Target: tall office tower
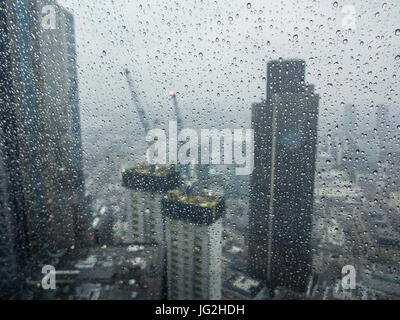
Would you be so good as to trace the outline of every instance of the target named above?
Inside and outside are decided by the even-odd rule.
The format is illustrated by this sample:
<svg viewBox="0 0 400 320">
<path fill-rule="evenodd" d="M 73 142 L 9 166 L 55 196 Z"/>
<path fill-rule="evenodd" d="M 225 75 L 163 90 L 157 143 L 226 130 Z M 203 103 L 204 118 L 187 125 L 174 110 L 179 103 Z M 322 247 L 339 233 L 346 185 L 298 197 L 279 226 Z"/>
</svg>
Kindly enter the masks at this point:
<svg viewBox="0 0 400 320">
<path fill-rule="evenodd" d="M 14 2 L 7 1 L 7 19 L 9 42 L 10 71 L 12 82 L 12 98 L 10 115 L 15 116 L 16 143 L 13 148 L 18 151 L 18 162 L 22 180 L 23 203 L 17 210 L 23 210 L 27 238 L 30 260 L 40 265 L 49 261 L 52 254 L 61 251 L 79 243 L 76 236 L 79 232 L 83 214 L 77 209 L 83 196 L 82 153 L 81 149 L 75 54 L 75 48 L 72 16 L 54 1 L 35 1 L 22 0 Z M 46 29 L 41 18 L 44 5 L 51 5 L 54 10 L 55 25 Z"/>
<path fill-rule="evenodd" d="M 88 209 L 85 197 L 83 167 L 83 156 L 81 134 L 78 88 L 74 20 L 73 15 L 61 6 L 56 4 L 57 30 L 58 34 L 49 36 L 47 33 L 46 41 L 50 40 L 50 43 L 46 43 L 44 47 L 50 46 L 55 49 L 50 53 L 42 55 L 48 58 L 45 64 L 47 66 L 54 64 L 53 67 L 58 69 L 61 74 L 57 75 L 53 80 L 58 82 L 58 87 L 54 93 L 58 92 L 59 98 L 54 103 L 60 111 L 58 115 L 60 118 L 55 120 L 59 122 L 59 134 L 56 142 L 59 143 L 57 149 L 60 161 L 59 168 L 65 168 L 65 174 L 61 177 L 59 185 L 64 187 L 65 193 L 62 198 L 71 198 L 71 208 L 65 211 L 65 216 L 72 212 L 75 241 L 75 246 L 82 247 L 88 245 L 89 238 L 87 233 L 89 224 L 88 217 Z M 61 114 L 66 113 L 62 121 Z M 63 94 L 61 99 L 60 91 L 62 90 Z M 49 79 L 51 79 L 51 73 L 49 73 Z M 60 65 L 60 61 L 64 62 Z"/>
<path fill-rule="evenodd" d="M 328 144 L 329 143 L 330 144 L 329 153 L 332 156 L 335 166 L 339 166 L 340 167 L 342 163 L 342 156 L 343 158 L 342 151 L 343 153 L 342 147 L 342 143 L 339 137 L 340 136 L 335 135 L 330 137 Z"/>
<path fill-rule="evenodd" d="M 75 35 L 74 22 L 74 16 L 61 6 L 56 6 L 58 14 L 58 21 L 60 34 L 58 39 L 53 39 L 54 46 L 60 45 L 60 39 L 63 39 L 62 51 L 63 55 L 59 57 L 64 63 L 63 70 L 64 73 L 63 86 L 65 97 L 65 104 L 59 104 L 61 110 L 63 110 L 69 116 L 63 120 L 64 137 L 60 138 L 66 142 L 65 148 L 60 149 L 58 146 L 58 151 L 62 150 L 60 156 L 64 161 L 67 173 L 60 182 L 60 185 L 68 186 L 61 203 L 65 203 L 64 199 L 71 199 L 71 210 L 64 211 L 67 216 L 72 213 L 74 230 L 75 246 L 80 247 L 84 247 L 88 245 L 89 238 L 88 234 L 89 224 L 89 208 L 85 196 L 83 166 L 83 157 L 80 115 L 78 89 L 78 84 Z M 58 47 L 55 51 L 61 51 Z"/>
<path fill-rule="evenodd" d="M 344 106 L 342 123 L 341 132 L 341 136 L 342 140 L 354 138 L 358 131 L 358 126 L 356 108 L 354 104 L 345 104 Z"/>
<path fill-rule="evenodd" d="M 387 157 L 388 149 L 389 146 L 388 141 L 391 136 L 389 120 L 389 109 L 387 105 L 377 105 L 375 113 L 376 121 L 375 119 L 376 136 L 377 152 L 378 156 L 378 160 L 382 165 L 386 161 Z"/>
<path fill-rule="evenodd" d="M 249 273 L 254 277 L 265 281 L 270 287 L 285 286 L 297 291 L 304 291 L 311 273 L 312 256 L 310 243 L 313 205 L 314 175 L 316 151 L 319 96 L 314 93 L 314 87 L 304 84 L 305 70 L 305 62 L 301 60 L 270 61 L 267 66 L 267 101 L 252 105 L 252 123 L 255 139 L 254 170 L 251 176 L 249 227 Z"/>
<path fill-rule="evenodd" d="M 129 241 L 144 243 L 155 243 L 160 244 L 164 242 L 164 225 L 161 210 L 161 200 L 166 191 L 176 189 L 180 184 L 180 176 L 178 172 L 166 166 L 157 166 L 154 168 L 143 165 L 128 169 L 123 170 L 122 175 L 123 185 L 131 190 L 129 196 L 128 228 L 127 233 L 124 237 Z"/>
<path fill-rule="evenodd" d="M 53 200 L 50 205 L 51 215 L 55 222 L 56 227 L 53 234 L 58 234 L 52 239 L 56 248 L 62 247 L 64 243 L 73 242 L 76 247 L 82 247 L 88 244 L 89 237 L 87 233 L 88 227 L 87 207 L 85 206 L 81 135 L 77 78 L 74 20 L 73 15 L 54 1 L 42 0 L 40 5 L 52 5 L 55 9 L 56 24 L 54 29 L 41 29 L 40 44 L 40 54 L 43 76 L 44 94 L 42 98 L 47 108 L 50 137 L 49 150 L 54 156 L 50 164 L 52 168 L 53 183 L 49 190 Z M 60 236 L 59 232 L 65 232 L 64 236 Z M 67 222 L 71 227 L 64 227 Z"/>
<path fill-rule="evenodd" d="M 398 184 L 397 173 L 397 168 L 395 158 L 397 146 L 393 141 L 395 141 L 390 121 L 389 107 L 386 105 L 377 105 L 375 111 L 375 127 L 376 131 L 375 136 L 375 146 L 374 151 L 376 151 L 376 159 L 377 169 L 380 173 L 379 178 L 382 181 L 385 188 L 382 190 L 385 196 L 389 196 L 391 191 L 395 190 Z"/>
<path fill-rule="evenodd" d="M 358 131 L 358 125 L 356 109 L 355 105 L 351 104 L 345 104 L 343 113 L 342 126 L 340 131 L 341 143 L 342 148 L 341 153 L 340 165 L 348 174 L 351 180 L 355 182 L 356 169 L 357 165 L 357 153 L 358 145 L 357 141 Z"/>
<path fill-rule="evenodd" d="M 162 200 L 162 213 L 165 218 L 165 225 L 167 249 L 167 278 L 168 298 L 173 300 L 200 299 L 221 299 L 221 274 L 222 270 L 221 261 L 222 250 L 221 246 L 222 238 L 222 217 L 225 213 L 225 203 L 223 198 L 211 194 L 210 190 L 205 190 L 201 193 L 191 193 L 190 191 L 172 190 L 167 193 Z"/>
</svg>

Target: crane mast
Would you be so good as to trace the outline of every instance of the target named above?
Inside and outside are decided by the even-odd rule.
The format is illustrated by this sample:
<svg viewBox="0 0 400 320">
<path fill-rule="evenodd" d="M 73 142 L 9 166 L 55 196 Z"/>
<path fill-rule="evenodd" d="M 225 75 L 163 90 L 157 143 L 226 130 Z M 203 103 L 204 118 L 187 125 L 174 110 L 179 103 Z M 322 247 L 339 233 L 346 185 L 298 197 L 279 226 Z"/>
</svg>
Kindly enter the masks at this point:
<svg viewBox="0 0 400 320">
<path fill-rule="evenodd" d="M 194 164 L 181 165 L 181 164 L 177 166 L 178 170 L 181 171 L 181 172 L 186 180 L 186 183 L 191 184 L 191 180 L 195 178 L 196 175 L 194 171 L 195 169 L 196 168 L 192 165 Z M 177 127 L 178 135 L 182 128 L 182 119 L 177 100 L 176 94 L 174 91 L 170 91 L 170 95 L 172 99 L 177 123 Z M 179 145 L 180 146 L 184 145 L 182 141 Z"/>
<path fill-rule="evenodd" d="M 170 91 L 170 96 L 171 96 L 173 101 L 174 107 L 177 123 L 177 129 L 179 133 L 182 129 L 182 118 L 179 109 L 176 94 L 174 91 Z"/>
<path fill-rule="evenodd" d="M 146 119 L 144 109 L 140 102 L 135 90 L 131 76 L 131 73 L 125 65 L 124 70 L 124 71 L 130 91 L 132 99 L 133 100 L 141 122 L 146 134 L 147 134 L 150 128 L 148 121 Z"/>
<path fill-rule="evenodd" d="M 131 74 L 127 67 L 128 66 L 124 66 L 124 71 L 127 81 L 131 94 L 132 100 L 133 100 L 141 122 L 146 134 L 146 136 L 150 129 L 150 127 L 145 115 L 144 109 L 140 102 L 135 90 L 131 76 Z M 154 163 L 149 165 L 150 170 L 150 174 L 155 172 L 155 167 Z"/>
</svg>

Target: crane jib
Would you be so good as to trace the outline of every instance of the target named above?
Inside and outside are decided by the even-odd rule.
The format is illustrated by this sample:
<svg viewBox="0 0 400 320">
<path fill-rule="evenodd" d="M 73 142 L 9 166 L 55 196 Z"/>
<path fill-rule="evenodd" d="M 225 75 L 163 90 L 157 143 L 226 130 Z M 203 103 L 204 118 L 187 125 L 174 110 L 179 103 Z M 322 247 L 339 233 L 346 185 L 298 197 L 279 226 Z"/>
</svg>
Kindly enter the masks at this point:
<svg viewBox="0 0 400 320">
<path fill-rule="evenodd" d="M 126 67 L 125 70 L 125 74 L 128 84 L 131 93 L 132 99 L 134 102 L 138 115 L 146 134 L 150 129 L 150 127 L 146 118 L 143 106 L 142 106 L 136 93 L 134 88 L 132 79 L 131 78 L 130 73 Z"/>
</svg>

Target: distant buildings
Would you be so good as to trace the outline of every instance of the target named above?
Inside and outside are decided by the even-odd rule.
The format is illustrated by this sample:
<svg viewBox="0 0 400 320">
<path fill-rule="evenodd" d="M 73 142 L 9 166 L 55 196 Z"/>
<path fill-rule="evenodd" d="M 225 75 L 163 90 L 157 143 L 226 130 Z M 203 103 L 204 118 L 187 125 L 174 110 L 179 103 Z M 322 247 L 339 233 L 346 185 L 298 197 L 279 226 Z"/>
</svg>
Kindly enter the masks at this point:
<svg viewBox="0 0 400 320">
<path fill-rule="evenodd" d="M 356 170 L 359 165 L 357 157 L 357 150 L 359 149 L 357 141 L 357 138 L 359 134 L 356 106 L 352 104 L 347 104 L 344 106 L 343 117 L 343 121 L 340 134 L 341 144 L 341 150 L 339 150 L 338 164 L 342 168 L 344 168 L 353 183 L 355 180 L 356 174 Z"/>
<path fill-rule="evenodd" d="M 211 194 L 210 190 L 205 190 L 201 193 L 193 193 L 174 190 L 167 192 L 162 201 L 162 213 L 165 218 L 167 253 L 167 265 L 168 273 L 167 277 L 168 299 L 176 300 L 191 299 L 221 299 L 221 287 L 222 223 L 221 219 L 225 213 L 225 203 L 223 198 Z"/>
<path fill-rule="evenodd" d="M 358 132 L 358 128 L 357 111 L 356 106 L 353 104 L 345 104 L 344 106 L 342 122 L 340 129 L 340 136 L 341 140 L 347 140 L 345 139 L 353 140 L 355 136 Z"/>
<path fill-rule="evenodd" d="M 311 271 L 312 256 L 310 243 L 312 218 L 318 113 L 319 96 L 314 92 L 313 85 L 305 85 L 305 62 L 301 60 L 281 60 L 269 62 L 267 66 L 267 101 L 253 105 L 252 123 L 255 139 L 254 171 L 251 177 L 251 186 L 249 224 L 249 271 L 251 276 L 266 281 L 269 287 L 283 286 L 298 291 L 305 291 Z"/>
<path fill-rule="evenodd" d="M 114 244 L 114 235 L 113 228 L 115 220 L 115 212 L 114 212 L 106 207 L 102 207 L 99 215 L 94 218 L 92 224 L 90 231 L 93 233 L 92 238 L 95 245 L 105 246 L 103 245 L 109 246 Z"/>
<path fill-rule="evenodd" d="M 243 274 L 237 271 L 230 279 L 224 283 L 223 292 L 223 299 L 228 300 L 266 300 L 270 299 L 269 295 L 266 288 L 261 281 L 250 278 Z"/>
<path fill-rule="evenodd" d="M 69 272 L 57 275 L 57 285 L 55 290 L 44 290 L 34 285 L 41 280 L 42 273 L 38 273 L 32 280 L 33 284 L 31 288 L 33 295 L 33 299 L 91 300 L 158 300 L 163 299 L 163 287 L 164 265 L 165 247 L 157 245 L 150 245 L 136 244 L 134 245 L 124 245 L 90 248 L 89 251 L 77 249 L 73 254 L 62 257 L 59 264 L 55 264 L 56 270 L 69 270 Z"/>
<path fill-rule="evenodd" d="M 378 159 L 377 159 L 381 166 L 385 166 L 389 163 L 388 154 L 390 154 L 390 140 L 392 136 L 391 128 L 389 120 L 390 115 L 389 113 L 389 109 L 387 105 L 377 105 L 376 108 L 375 118 L 376 138 L 376 144 Z"/>
</svg>

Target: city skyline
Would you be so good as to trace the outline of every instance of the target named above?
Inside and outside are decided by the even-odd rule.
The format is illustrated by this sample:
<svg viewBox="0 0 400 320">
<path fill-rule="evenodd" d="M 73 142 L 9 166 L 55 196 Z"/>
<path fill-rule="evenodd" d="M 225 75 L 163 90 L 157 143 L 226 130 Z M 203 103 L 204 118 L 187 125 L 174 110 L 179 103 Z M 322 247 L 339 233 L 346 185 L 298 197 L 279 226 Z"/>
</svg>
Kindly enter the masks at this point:
<svg viewBox="0 0 400 320">
<path fill-rule="evenodd" d="M 251 1 L 251 7 L 247 8 L 247 2 L 235 1 L 228 7 L 209 1 L 193 5 L 190 9 L 182 5 L 174 6 L 167 1 L 152 1 L 142 5 L 127 1 L 114 4 L 103 1 L 89 7 L 82 6 L 75 0 L 59 1 L 75 13 L 77 32 L 86 36 L 77 38 L 80 81 L 86 84 L 85 92 L 81 92 L 82 112 L 87 122 L 97 127 L 104 126 L 108 121 L 119 124 L 112 131 L 122 126 L 129 131 L 129 125 L 136 116 L 130 113 L 130 98 L 124 79 L 118 71 L 126 64 L 136 75 L 138 90 L 144 93 L 141 97 L 145 105 L 151 105 L 151 118 L 159 118 L 167 112 L 171 118 L 174 111 L 169 107 L 168 94 L 170 90 L 180 93 L 182 113 L 184 118 L 199 111 L 202 121 L 214 122 L 209 113 L 215 109 L 226 117 L 231 109 L 236 117 L 232 119 L 239 122 L 244 116 L 250 125 L 250 105 L 264 96 L 265 65 L 269 59 L 300 57 L 304 59 L 309 67 L 308 81 L 316 84 L 316 90 L 321 94 L 322 122 L 332 120 L 341 102 L 352 103 L 358 106 L 374 104 L 399 104 L 398 94 L 391 89 L 396 87 L 395 75 L 399 68 L 396 47 L 395 23 L 400 7 L 388 1 L 385 5 L 366 1 L 352 1 L 357 13 L 357 28 L 350 32 L 343 29 L 341 23 L 344 15 L 341 11 L 345 3 L 339 1 L 336 8 L 332 2 L 320 3 L 312 1 L 301 2 L 291 1 L 283 8 L 277 0 L 268 5 L 260 1 Z M 197 118 L 190 118 L 196 126 L 201 126 Z M 385 49 L 384 60 L 376 57 Z M 367 90 L 371 81 L 375 89 Z M 370 30 L 371 19 L 375 27 Z M 104 73 L 104 64 L 109 68 Z M 118 118 L 112 117 L 117 112 Z"/>
<path fill-rule="evenodd" d="M 294 299 L 321 300 L 400 299 L 400 285 L 396 270 L 400 257 L 399 199 L 400 191 L 400 146 L 397 79 L 400 58 L 397 43 L 400 33 L 394 22 L 399 5 L 338 1 L 324 4 L 309 0 L 304 3 L 274 0 L 271 9 L 260 1 L 221 3 L 205 0 L 188 5 L 152 0 L 144 4 L 101 0 L 93 4 L 82 4 L 75 0 L 0 0 L 0 44 L 4 49 L 0 59 L 0 205 L 0 276 L 0 299 L 35 300 L 148 300 L 261 300 Z"/>
</svg>

